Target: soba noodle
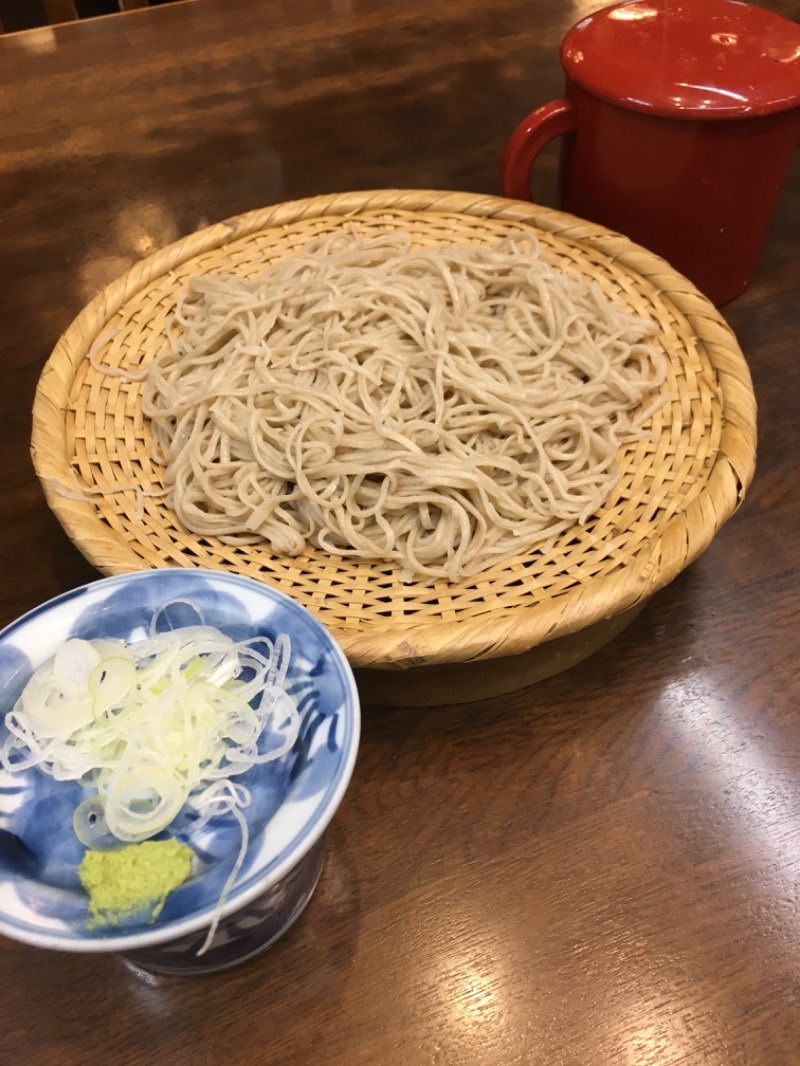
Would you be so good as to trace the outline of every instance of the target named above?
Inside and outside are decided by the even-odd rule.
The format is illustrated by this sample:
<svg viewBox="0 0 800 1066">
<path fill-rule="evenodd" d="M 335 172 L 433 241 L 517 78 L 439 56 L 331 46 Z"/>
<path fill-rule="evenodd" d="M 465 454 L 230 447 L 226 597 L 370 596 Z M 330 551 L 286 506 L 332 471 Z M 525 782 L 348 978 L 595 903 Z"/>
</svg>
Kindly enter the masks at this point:
<svg viewBox="0 0 800 1066">
<path fill-rule="evenodd" d="M 253 281 L 231 275 L 193 277 L 173 316 L 171 348 L 156 359 L 145 381 L 144 406 L 166 474 L 169 503 L 189 530 L 237 544 L 267 543 L 275 555 L 296 555 L 312 544 L 338 556 L 397 564 L 402 580 L 442 577 L 456 582 L 553 537 L 596 512 L 618 479 L 614 460 L 645 394 L 664 379 L 665 357 L 642 341 L 655 331 L 652 323 L 619 309 L 596 285 L 554 271 L 542 258 L 533 238 L 525 234 L 488 247 L 450 246 L 419 250 L 401 236 L 362 239 L 353 234 L 318 240 Z"/>
</svg>

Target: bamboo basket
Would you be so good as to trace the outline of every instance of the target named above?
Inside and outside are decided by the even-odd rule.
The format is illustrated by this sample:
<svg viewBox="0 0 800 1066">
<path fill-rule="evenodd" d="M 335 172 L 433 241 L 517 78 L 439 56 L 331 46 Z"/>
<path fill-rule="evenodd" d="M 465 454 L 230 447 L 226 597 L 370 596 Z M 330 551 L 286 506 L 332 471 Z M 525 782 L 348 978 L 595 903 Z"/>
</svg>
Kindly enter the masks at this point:
<svg viewBox="0 0 800 1066">
<path fill-rule="evenodd" d="M 417 705 L 473 700 L 514 690 L 581 661 L 626 626 L 654 593 L 672 580 L 703 551 L 740 503 L 755 471 L 756 409 L 749 372 L 734 335 L 711 303 L 663 260 L 602 227 L 526 203 L 464 193 L 386 190 L 326 196 L 273 206 L 205 228 L 143 260 L 95 297 L 61 337 L 41 375 L 33 409 L 32 456 L 49 504 L 75 545 L 105 575 L 156 567 L 182 566 L 229 570 L 274 585 L 304 604 L 331 629 L 355 669 L 365 702 Z M 657 341 L 668 355 L 667 401 L 653 416 L 651 436 L 622 447 L 619 458 L 621 477 L 610 499 L 590 521 L 561 535 L 549 551 L 531 550 L 459 584 L 400 585 L 393 566 L 347 561 L 312 548 L 297 558 L 277 557 L 261 546 L 233 547 L 187 532 L 158 495 L 164 471 L 151 458 L 149 427 L 140 410 L 141 382 L 96 371 L 87 357 L 92 346 L 101 364 L 128 372 L 145 366 L 165 344 L 166 326 L 177 297 L 192 274 L 229 271 L 255 277 L 271 263 L 299 251 L 311 239 L 353 225 L 364 237 L 402 230 L 419 246 L 492 243 L 519 230 L 534 230 L 550 263 L 594 280 L 621 305 L 657 321 Z"/>
</svg>

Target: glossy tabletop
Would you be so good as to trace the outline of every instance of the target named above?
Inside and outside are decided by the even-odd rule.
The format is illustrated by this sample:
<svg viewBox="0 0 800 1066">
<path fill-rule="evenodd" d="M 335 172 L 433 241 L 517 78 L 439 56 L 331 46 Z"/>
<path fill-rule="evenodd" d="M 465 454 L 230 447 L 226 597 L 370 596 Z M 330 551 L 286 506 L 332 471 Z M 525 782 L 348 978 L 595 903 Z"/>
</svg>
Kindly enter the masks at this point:
<svg viewBox="0 0 800 1066">
<path fill-rule="evenodd" d="M 578 668 L 507 698 L 427 710 L 365 708 L 362 749 L 350 788 L 330 831 L 328 855 L 319 890 L 298 924 L 269 953 L 233 971 L 203 978 L 144 978 L 112 956 L 70 956 L 0 940 L 0 1062 L 28 1066 L 134 1063 L 416 1064 L 474 1066 L 778 1066 L 800 1062 L 800 491 L 796 469 L 800 445 L 800 168 L 793 166 L 754 284 L 724 311 L 751 365 L 760 417 L 758 470 L 746 503 L 698 562 L 652 600 L 625 634 Z M 210 222 L 282 200 L 348 189 L 414 187 L 497 192 L 497 167 L 506 138 L 530 109 L 561 94 L 558 43 L 570 24 L 602 3 L 550 0 L 196 0 L 0 37 L 0 304 L 0 625 L 61 591 L 97 577 L 49 512 L 29 460 L 30 412 L 37 377 L 61 331 L 100 288 L 155 248 Z M 536 199 L 554 205 L 555 156 L 543 165 Z M 764 6 L 798 21 L 799 0 L 770 0 Z"/>
</svg>

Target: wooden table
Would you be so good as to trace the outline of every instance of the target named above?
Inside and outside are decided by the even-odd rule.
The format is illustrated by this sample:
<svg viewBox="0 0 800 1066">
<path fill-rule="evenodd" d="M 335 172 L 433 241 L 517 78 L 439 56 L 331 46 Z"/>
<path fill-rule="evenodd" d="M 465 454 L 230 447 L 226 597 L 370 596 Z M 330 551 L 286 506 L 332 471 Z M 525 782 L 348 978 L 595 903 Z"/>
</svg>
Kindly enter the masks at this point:
<svg viewBox="0 0 800 1066">
<path fill-rule="evenodd" d="M 365 709 L 362 751 L 350 789 L 332 827 L 324 879 L 305 916 L 272 951 L 237 970 L 206 978 L 138 978 L 117 959 L 52 953 L 0 939 L 0 1061 L 13 1066 L 136 1063 L 216 1063 L 609 1066 L 800 1063 L 800 580 L 798 458 L 800 170 L 794 167 L 754 285 L 725 311 L 751 364 L 760 408 L 759 472 L 745 506 L 699 561 L 653 600 L 632 628 L 584 666 L 509 698 L 430 711 Z M 77 553 L 48 509 L 29 462 L 30 408 L 38 375 L 59 333 L 98 290 L 149 251 L 209 222 L 268 203 L 331 191 L 387 186 L 497 191 L 496 172 L 503 141 L 526 111 L 561 92 L 557 45 L 568 24 L 602 3 L 555 0 L 199 0 L 0 38 L 0 170 L 2 302 L 0 417 L 0 623 L 98 574 Z M 553 203 L 553 155 L 544 167 L 539 199 Z M 798 19 L 798 0 L 773 0 L 763 5 Z"/>
</svg>

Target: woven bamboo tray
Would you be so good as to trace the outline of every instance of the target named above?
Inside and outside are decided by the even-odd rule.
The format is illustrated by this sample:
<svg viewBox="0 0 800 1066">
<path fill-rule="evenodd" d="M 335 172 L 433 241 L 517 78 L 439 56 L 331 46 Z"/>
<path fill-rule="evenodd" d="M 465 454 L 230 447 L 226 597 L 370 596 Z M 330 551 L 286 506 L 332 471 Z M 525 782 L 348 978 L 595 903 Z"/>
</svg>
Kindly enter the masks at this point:
<svg viewBox="0 0 800 1066">
<path fill-rule="evenodd" d="M 295 597 L 329 626 L 357 670 L 365 701 L 415 705 L 474 699 L 515 689 L 578 662 L 619 632 L 648 600 L 699 555 L 740 503 L 754 473 L 756 412 L 749 372 L 733 334 L 717 311 L 689 282 L 660 259 L 618 235 L 565 214 L 514 201 L 472 194 L 392 190 L 337 195 L 277 205 L 206 228 L 140 262 L 96 297 L 63 334 L 41 375 L 33 411 L 32 455 L 49 504 L 78 549 L 105 575 L 169 565 L 231 570 L 274 585 Z M 669 399 L 654 416 L 652 436 L 622 447 L 619 459 L 621 478 L 611 498 L 587 525 L 565 532 L 549 551 L 532 550 L 460 584 L 400 585 L 393 567 L 342 560 L 313 549 L 296 558 L 277 557 L 260 547 L 233 547 L 187 532 L 158 496 L 141 496 L 162 488 L 162 470 L 150 458 L 150 435 L 140 407 L 141 383 L 94 371 L 87 356 L 94 344 L 99 363 L 129 371 L 145 366 L 164 345 L 166 324 L 178 294 L 192 274 L 231 271 L 250 276 L 346 224 L 366 236 L 401 230 L 419 245 L 491 243 L 522 228 L 535 230 L 551 263 L 595 279 L 617 302 L 656 321 L 670 367 L 663 389 Z M 116 491 L 83 499 L 66 498 L 58 487 Z"/>
</svg>

